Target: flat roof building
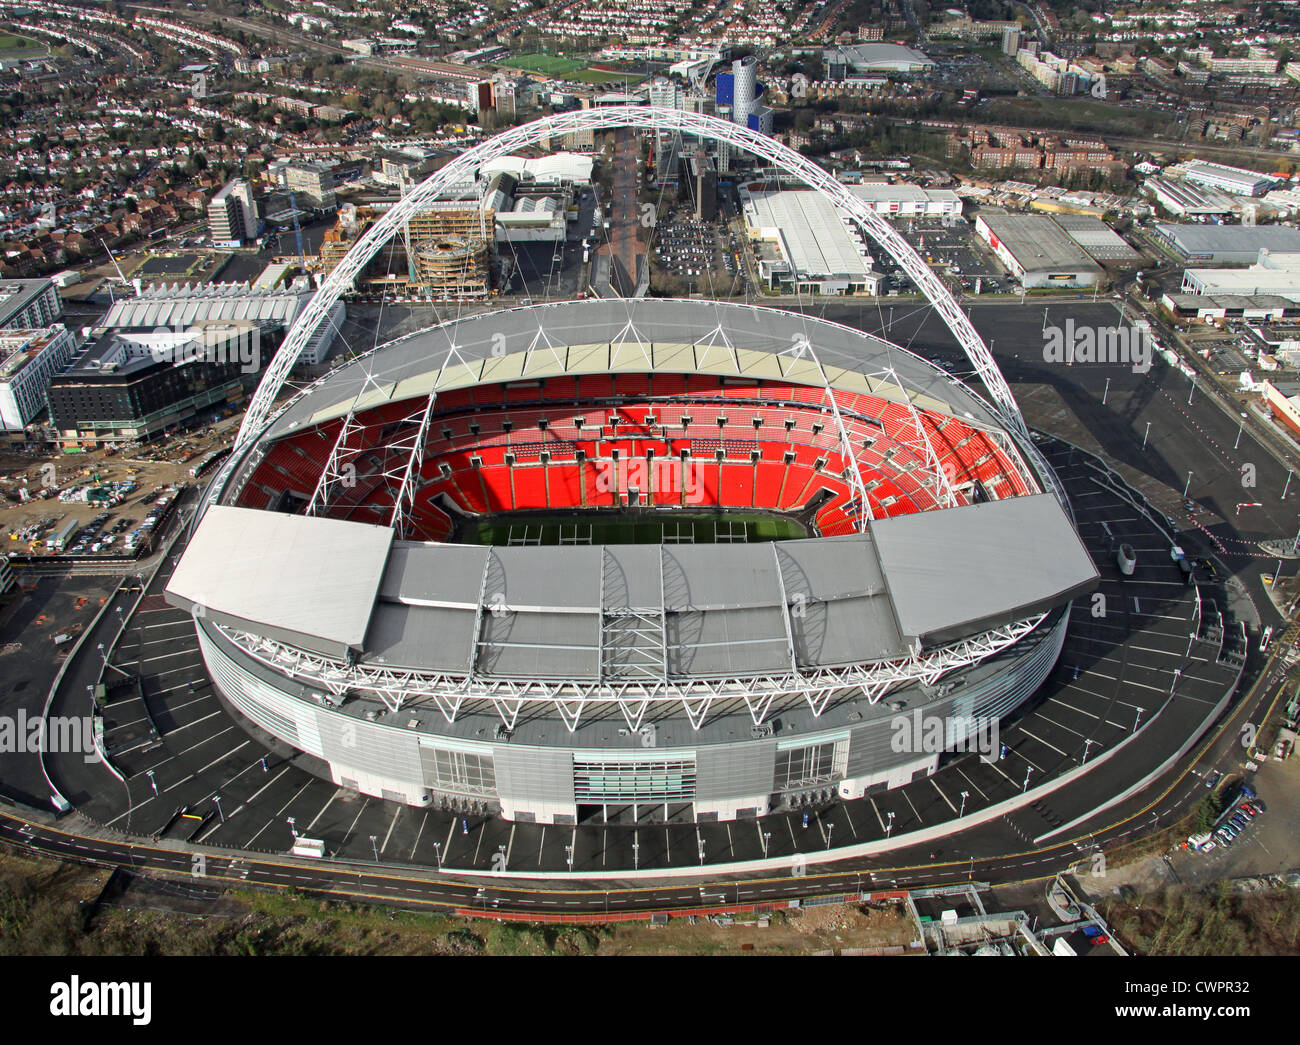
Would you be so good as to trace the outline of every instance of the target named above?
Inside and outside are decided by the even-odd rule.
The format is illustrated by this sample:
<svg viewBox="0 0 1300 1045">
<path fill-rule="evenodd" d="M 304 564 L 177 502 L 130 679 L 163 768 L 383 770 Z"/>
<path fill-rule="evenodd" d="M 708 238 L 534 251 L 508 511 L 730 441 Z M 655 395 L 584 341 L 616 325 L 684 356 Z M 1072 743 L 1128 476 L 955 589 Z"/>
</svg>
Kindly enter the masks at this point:
<svg viewBox="0 0 1300 1045">
<path fill-rule="evenodd" d="M 1127 264 L 1140 262 L 1143 256 L 1101 219 L 1093 216 L 1076 214 L 1057 214 L 1052 219 L 1098 263 Z"/>
<path fill-rule="evenodd" d="M 1276 225 L 1252 226 L 1229 226 L 1161 223 L 1153 226 L 1154 235 L 1184 261 L 1224 265 L 1240 264 L 1247 265 L 1257 262 L 1261 248 L 1276 253 L 1300 252 L 1300 229 Z"/>
<path fill-rule="evenodd" d="M 1261 196 L 1276 186 L 1278 179 L 1260 172 L 1204 161 L 1195 161 L 1184 165 L 1183 176 L 1186 180 L 1236 195 Z"/>
<path fill-rule="evenodd" d="M 1217 216 L 1232 213 L 1238 202 L 1230 195 L 1215 188 L 1193 184 L 1172 178 L 1150 177 L 1144 183 L 1143 188 L 1167 211 L 1176 217 L 1195 216 Z"/>
<path fill-rule="evenodd" d="M 983 213 L 976 218 L 975 229 L 1025 288 L 1064 288 L 1097 286 L 1101 276 L 1100 268 L 1075 240 L 1070 237 L 1053 218 L 1043 215 L 1027 215 L 996 213 Z"/>
<path fill-rule="evenodd" d="M 868 183 L 852 186 L 849 191 L 863 200 L 876 212 L 887 217 L 961 215 L 963 202 L 956 192 L 946 189 L 929 189 L 909 183 Z"/>
<path fill-rule="evenodd" d="M 0 329 L 34 329 L 46 327 L 63 315 L 63 305 L 52 280 L 48 278 L 0 280 Z"/>
<path fill-rule="evenodd" d="M 0 429 L 11 432 L 21 432 L 46 407 L 46 393 L 52 377 L 72 358 L 76 343 L 72 333 L 59 324 L 40 329 L 30 330 L 0 330 Z"/>
<path fill-rule="evenodd" d="M 872 272 L 869 252 L 850 232 L 845 221 L 830 202 L 819 193 L 809 190 L 758 192 L 741 189 L 741 200 L 749 238 L 775 246 L 778 256 L 759 259 L 760 270 L 772 286 L 803 293 L 846 294 L 875 292 L 878 274 Z"/>
</svg>

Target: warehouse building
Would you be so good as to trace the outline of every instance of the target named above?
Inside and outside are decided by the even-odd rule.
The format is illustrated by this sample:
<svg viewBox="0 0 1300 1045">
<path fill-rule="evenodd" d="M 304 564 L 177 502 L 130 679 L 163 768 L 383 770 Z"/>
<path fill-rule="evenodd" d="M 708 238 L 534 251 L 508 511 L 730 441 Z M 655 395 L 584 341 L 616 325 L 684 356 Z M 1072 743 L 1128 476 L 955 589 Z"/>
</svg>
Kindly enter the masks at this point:
<svg viewBox="0 0 1300 1045">
<path fill-rule="evenodd" d="M 1246 268 L 1189 268 L 1184 271 L 1181 289 L 1184 293 L 1218 296 L 1227 295 L 1242 295 L 1247 296 L 1274 295 L 1300 302 L 1300 253 L 1276 254 L 1261 250 L 1259 261 Z"/>
<path fill-rule="evenodd" d="M 908 183 L 869 183 L 850 187 L 849 191 L 863 200 L 876 212 L 886 217 L 953 216 L 962 214 L 963 201 L 956 192 L 946 189 L 929 189 Z"/>
<path fill-rule="evenodd" d="M 856 240 L 834 206 L 819 193 L 808 190 L 757 192 L 741 188 L 741 201 L 749 238 L 758 245 L 756 252 L 760 273 L 771 288 L 791 292 L 841 295 L 877 292 L 881 275 L 872 271 L 869 251 L 860 241 Z"/>
<path fill-rule="evenodd" d="M 1090 215 L 1068 214 L 1059 214 L 1052 219 L 1099 264 L 1125 265 L 1136 264 L 1142 260 L 1142 255 L 1101 219 Z"/>
<path fill-rule="evenodd" d="M 1055 220 L 1048 216 L 989 213 L 978 215 L 975 223 L 976 231 L 990 246 L 999 259 L 1025 288 L 1080 288 L 1098 286 L 1102 271 L 1079 244 L 1067 234 Z"/>
<path fill-rule="evenodd" d="M 1185 180 L 1232 194 L 1256 197 L 1261 196 L 1277 185 L 1277 178 L 1258 172 L 1205 161 L 1195 161 L 1185 165 L 1181 174 Z"/>
<path fill-rule="evenodd" d="M 1151 177 L 1144 182 L 1143 187 L 1168 213 L 1176 217 L 1213 217 L 1227 215 L 1234 212 L 1238 202 L 1232 196 L 1217 189 L 1197 185 L 1171 178 Z"/>
<path fill-rule="evenodd" d="M 1276 253 L 1300 252 L 1300 229 L 1276 225 L 1254 226 L 1228 226 L 1162 223 L 1152 226 L 1153 235 L 1184 261 L 1221 265 L 1250 265 L 1257 261 L 1261 248 Z"/>
</svg>

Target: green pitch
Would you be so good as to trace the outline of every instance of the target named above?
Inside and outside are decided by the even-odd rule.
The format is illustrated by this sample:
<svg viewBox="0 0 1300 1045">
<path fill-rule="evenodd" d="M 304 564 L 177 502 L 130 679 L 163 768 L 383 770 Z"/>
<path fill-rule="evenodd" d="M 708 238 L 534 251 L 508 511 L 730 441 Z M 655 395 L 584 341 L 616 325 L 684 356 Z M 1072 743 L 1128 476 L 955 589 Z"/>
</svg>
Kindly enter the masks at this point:
<svg viewBox="0 0 1300 1045">
<path fill-rule="evenodd" d="M 587 63 L 554 55 L 535 53 L 527 53 L 514 56 L 499 63 L 504 66 L 552 75 L 563 75 L 584 68 Z"/>
<path fill-rule="evenodd" d="M 501 515 L 466 525 L 460 538 L 467 543 L 493 546 L 583 544 L 738 543 L 772 541 L 804 537 L 807 530 L 791 520 L 754 512 L 694 513 L 685 512 L 641 513 L 590 512 L 557 515 L 525 514 Z"/>
</svg>

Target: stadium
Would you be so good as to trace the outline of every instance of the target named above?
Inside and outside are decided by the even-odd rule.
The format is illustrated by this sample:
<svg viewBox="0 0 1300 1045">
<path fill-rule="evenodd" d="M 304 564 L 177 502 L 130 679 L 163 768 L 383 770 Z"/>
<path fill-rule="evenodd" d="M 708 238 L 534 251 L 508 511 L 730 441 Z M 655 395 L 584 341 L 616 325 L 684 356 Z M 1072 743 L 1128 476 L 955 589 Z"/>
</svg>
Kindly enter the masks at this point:
<svg viewBox="0 0 1300 1045">
<path fill-rule="evenodd" d="M 277 404 L 282 378 L 315 324 L 305 313 L 266 375 L 231 455 L 208 488 L 166 597 L 192 614 L 210 678 L 230 705 L 259 728 L 317 759 L 337 785 L 384 799 L 548 824 L 729 820 L 864 796 L 932 772 L 985 724 L 1014 713 L 1047 677 L 1063 645 L 1071 601 L 1098 580 L 1055 477 L 1032 444 L 1001 376 L 946 292 L 882 220 L 858 218 L 910 270 L 967 349 L 993 401 L 902 347 L 826 320 L 754 305 L 665 299 L 563 301 L 463 317 L 380 346 Z M 762 137 L 705 116 L 643 108 L 564 114 L 511 130 L 457 159 L 466 166 L 573 123 L 604 127 L 677 120 L 689 132 L 731 136 L 796 170 L 802 159 Z M 941 721 L 945 750 L 897 743 L 899 717 Z M 342 264 L 306 310 L 320 320 L 350 277 Z M 361 263 L 401 221 L 398 206 L 354 249 Z M 460 172 L 446 169 L 402 201 L 414 209 Z"/>
</svg>

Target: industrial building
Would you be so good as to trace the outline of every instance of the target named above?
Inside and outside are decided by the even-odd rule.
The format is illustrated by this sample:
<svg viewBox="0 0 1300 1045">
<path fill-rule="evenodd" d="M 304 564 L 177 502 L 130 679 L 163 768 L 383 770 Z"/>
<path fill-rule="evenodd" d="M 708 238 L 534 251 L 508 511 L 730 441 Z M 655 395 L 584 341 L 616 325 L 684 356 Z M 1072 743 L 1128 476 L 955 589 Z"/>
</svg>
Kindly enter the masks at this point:
<svg viewBox="0 0 1300 1045">
<path fill-rule="evenodd" d="M 33 329 L 46 327 L 63 315 L 63 304 L 52 279 L 46 278 L 0 280 L 0 329 Z"/>
<path fill-rule="evenodd" d="M 31 421 L 45 409 L 47 389 L 51 379 L 71 358 L 77 343 L 71 332 L 60 324 L 34 330 L 0 329 L 0 429 L 9 432 L 22 432 Z"/>
<path fill-rule="evenodd" d="M 1300 304 L 1288 298 L 1275 295 L 1217 295 L 1170 293 L 1162 297 L 1161 304 L 1172 314 L 1181 319 L 1195 319 L 1208 322 L 1229 319 L 1265 320 L 1300 320 Z"/>
<path fill-rule="evenodd" d="M 1217 189 L 1234 195 L 1261 196 L 1277 185 L 1277 178 L 1263 173 L 1206 161 L 1193 161 L 1184 165 L 1181 172 L 1184 179 L 1199 185 Z"/>
<path fill-rule="evenodd" d="M 1102 274 L 1101 269 L 1076 241 L 1068 235 L 1054 219 L 1045 215 L 1031 215 L 984 213 L 976 217 L 975 230 L 990 246 L 999 259 L 1025 288 L 1080 288 L 1097 286 Z"/>
<path fill-rule="evenodd" d="M 1261 251 L 1258 262 L 1245 268 L 1189 268 L 1184 271 L 1181 289 L 1185 293 L 1217 296 L 1228 295 L 1274 295 L 1300 302 L 1300 253 L 1278 254 Z"/>
<path fill-rule="evenodd" d="M 1103 220 L 1095 216 L 1076 214 L 1055 214 L 1052 220 L 1099 264 L 1129 265 L 1141 262 L 1143 255 L 1132 246 Z"/>
<path fill-rule="evenodd" d="M 872 270 L 869 249 L 854 237 L 835 207 L 821 194 L 810 190 L 758 191 L 742 188 L 740 194 L 748 238 L 754 243 L 760 273 L 771 288 L 808 294 L 876 294 L 883 276 Z"/>
<path fill-rule="evenodd" d="M 1143 187 L 1168 213 L 1177 217 L 1216 217 L 1233 213 L 1238 205 L 1238 200 L 1229 194 L 1208 186 L 1200 186 L 1172 178 L 1160 177 L 1151 177 L 1144 182 Z"/>
<path fill-rule="evenodd" d="M 909 183 L 869 183 L 852 186 L 849 191 L 865 201 L 876 212 L 887 217 L 955 216 L 962 213 L 963 201 L 956 192 L 946 189 L 929 189 Z"/>
<path fill-rule="evenodd" d="M 1160 223 L 1152 226 L 1152 234 L 1171 249 L 1178 257 L 1187 262 L 1217 265 L 1248 265 L 1257 262 L 1261 248 L 1274 253 L 1300 253 L 1300 230 L 1280 225 L 1246 226 L 1238 225 L 1232 226 Z"/>
</svg>

